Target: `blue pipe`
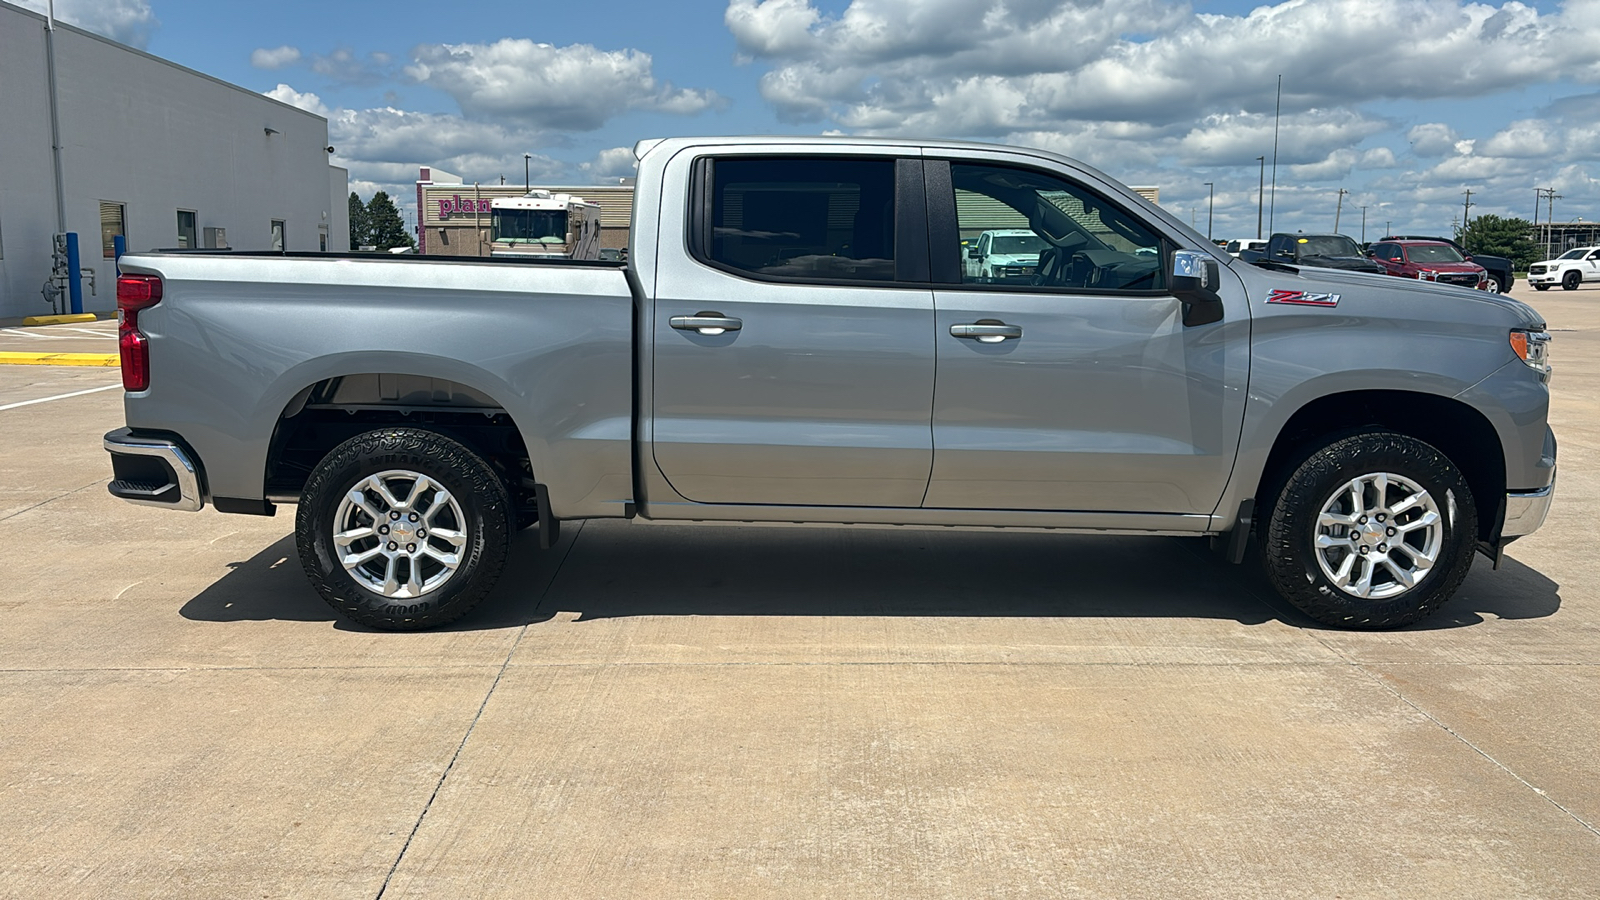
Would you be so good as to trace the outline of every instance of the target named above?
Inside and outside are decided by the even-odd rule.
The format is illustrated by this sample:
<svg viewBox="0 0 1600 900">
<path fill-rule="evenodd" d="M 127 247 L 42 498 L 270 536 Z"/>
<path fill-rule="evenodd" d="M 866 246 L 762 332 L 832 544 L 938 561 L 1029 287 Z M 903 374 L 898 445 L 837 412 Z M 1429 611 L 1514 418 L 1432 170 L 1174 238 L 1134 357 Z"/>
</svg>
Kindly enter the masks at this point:
<svg viewBox="0 0 1600 900">
<path fill-rule="evenodd" d="M 126 252 L 126 238 L 122 235 L 113 235 L 113 241 L 114 257 L 116 268 L 116 274 L 120 276 L 120 257 Z"/>
<path fill-rule="evenodd" d="M 83 304 L 78 233 L 68 231 L 66 235 L 67 251 L 67 260 L 69 280 L 70 312 L 74 314 L 81 314 L 83 310 Z"/>
</svg>

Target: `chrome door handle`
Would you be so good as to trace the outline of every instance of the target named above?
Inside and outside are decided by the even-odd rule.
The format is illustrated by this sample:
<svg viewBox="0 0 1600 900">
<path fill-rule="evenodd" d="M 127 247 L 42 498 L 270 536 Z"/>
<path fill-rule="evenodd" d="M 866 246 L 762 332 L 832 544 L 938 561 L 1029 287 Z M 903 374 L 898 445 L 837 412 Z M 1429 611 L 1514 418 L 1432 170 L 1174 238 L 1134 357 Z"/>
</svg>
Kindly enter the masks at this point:
<svg viewBox="0 0 1600 900">
<path fill-rule="evenodd" d="M 992 321 L 982 321 L 977 323 L 967 324 L 955 324 L 950 327 L 950 334 L 955 337 L 964 338 L 973 338 L 984 343 L 1000 343 L 1007 339 L 1021 339 L 1023 332 L 1022 326 L 1010 325 Z"/>
<path fill-rule="evenodd" d="M 725 317 L 715 313 L 700 313 L 692 316 L 674 316 L 669 319 L 669 323 L 673 329 L 695 331 L 702 335 L 713 336 L 720 335 L 726 332 L 742 330 L 742 320 L 732 317 Z"/>
</svg>

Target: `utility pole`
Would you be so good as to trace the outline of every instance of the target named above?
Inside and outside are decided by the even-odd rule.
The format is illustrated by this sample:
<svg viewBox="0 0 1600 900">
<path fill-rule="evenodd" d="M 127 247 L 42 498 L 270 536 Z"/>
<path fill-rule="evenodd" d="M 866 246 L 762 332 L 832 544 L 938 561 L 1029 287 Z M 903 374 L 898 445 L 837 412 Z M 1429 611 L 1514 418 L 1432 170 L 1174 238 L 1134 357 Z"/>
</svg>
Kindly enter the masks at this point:
<svg viewBox="0 0 1600 900">
<path fill-rule="evenodd" d="M 1362 212 L 1361 241 L 1362 245 L 1366 243 L 1365 238 L 1366 212 L 1369 206 L 1363 205 L 1360 208 Z"/>
<path fill-rule="evenodd" d="M 1465 196 L 1461 229 L 1461 243 L 1463 247 L 1467 246 L 1468 231 L 1470 224 L 1470 207 L 1474 204 L 1471 204 L 1470 198 L 1473 192 L 1469 188 L 1464 191 Z"/>
<path fill-rule="evenodd" d="M 1208 222 L 1207 239 L 1212 240 L 1212 232 L 1214 212 L 1214 182 L 1208 182 L 1204 184 L 1210 188 L 1208 211 Z"/>
<path fill-rule="evenodd" d="M 1272 159 L 1272 194 L 1269 206 L 1269 231 L 1275 227 L 1275 197 L 1276 171 L 1278 159 L 1278 146 L 1279 124 L 1281 116 L 1281 97 L 1282 77 L 1281 73 L 1278 77 L 1277 90 L 1277 100 L 1275 109 L 1274 132 L 1274 145 Z"/>
<path fill-rule="evenodd" d="M 1342 187 L 1338 190 L 1336 210 L 1336 215 L 1333 233 L 1339 233 L 1339 226 L 1342 210 L 1342 197 L 1350 192 Z"/>
<path fill-rule="evenodd" d="M 531 183 L 529 173 L 529 165 L 531 158 L 531 154 L 527 153 L 524 153 L 525 167 L 525 193 L 531 193 Z"/>
<path fill-rule="evenodd" d="M 1555 256 L 1553 249 L 1553 203 L 1555 199 L 1560 199 L 1563 195 L 1558 194 L 1554 188 L 1537 188 L 1536 192 L 1547 204 L 1545 227 L 1546 231 L 1544 243 L 1546 248 L 1546 259 L 1551 258 Z"/>
<path fill-rule="evenodd" d="M 1265 196 L 1265 155 L 1257 157 L 1260 167 L 1260 172 L 1258 190 L 1258 216 L 1257 239 L 1262 239 L 1262 232 L 1263 216 Z"/>
</svg>

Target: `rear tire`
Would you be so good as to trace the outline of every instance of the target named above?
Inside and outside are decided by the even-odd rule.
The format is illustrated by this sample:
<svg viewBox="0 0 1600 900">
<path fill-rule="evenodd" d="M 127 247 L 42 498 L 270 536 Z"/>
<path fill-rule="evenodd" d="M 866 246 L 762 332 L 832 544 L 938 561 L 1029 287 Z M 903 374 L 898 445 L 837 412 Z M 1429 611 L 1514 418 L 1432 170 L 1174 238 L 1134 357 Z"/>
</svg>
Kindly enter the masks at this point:
<svg viewBox="0 0 1600 900">
<path fill-rule="evenodd" d="M 1476 520 L 1474 500 L 1459 470 L 1439 450 L 1414 438 L 1390 432 L 1372 432 L 1341 439 L 1311 455 L 1284 483 L 1270 516 L 1263 552 L 1267 574 L 1282 597 L 1322 624 L 1351 629 L 1381 629 L 1405 626 L 1432 614 L 1452 597 L 1469 570 L 1475 550 Z"/>
<path fill-rule="evenodd" d="M 438 626 L 460 618 L 480 602 L 498 580 L 507 557 L 514 513 L 504 482 L 487 463 L 459 442 L 434 432 L 407 427 L 362 433 L 335 448 L 314 469 L 306 485 L 296 516 L 296 539 L 302 566 L 317 591 L 335 610 L 353 621 L 383 630 L 417 630 Z"/>
<path fill-rule="evenodd" d="M 1577 290 L 1581 283 L 1582 277 L 1580 273 L 1575 271 L 1570 271 L 1563 276 L 1561 285 L 1563 290 L 1570 291 Z"/>
</svg>

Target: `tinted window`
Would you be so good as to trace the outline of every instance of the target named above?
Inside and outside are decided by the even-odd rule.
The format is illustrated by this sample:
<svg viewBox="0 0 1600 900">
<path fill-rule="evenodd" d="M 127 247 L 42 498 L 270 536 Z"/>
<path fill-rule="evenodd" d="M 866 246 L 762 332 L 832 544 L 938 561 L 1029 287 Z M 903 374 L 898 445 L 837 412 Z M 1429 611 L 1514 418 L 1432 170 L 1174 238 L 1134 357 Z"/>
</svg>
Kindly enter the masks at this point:
<svg viewBox="0 0 1600 900">
<path fill-rule="evenodd" d="M 1304 257 L 1316 256 L 1327 257 L 1352 257 L 1362 255 L 1354 240 L 1341 235 L 1319 235 L 1315 236 L 1298 238 L 1299 256 Z"/>
<path fill-rule="evenodd" d="M 984 285 L 1024 285 L 1063 289 L 1158 290 L 1165 286 L 1161 240 L 1134 217 L 1081 186 L 1055 176 L 1031 170 L 953 163 L 951 167 L 958 232 L 962 239 L 984 234 L 996 249 L 989 255 L 961 254 L 962 283 Z M 1010 245 L 1020 249 L 1001 250 Z"/>
<path fill-rule="evenodd" d="M 712 211 L 711 260 L 733 268 L 763 275 L 822 278 L 832 280 L 894 280 L 895 161 L 802 158 L 778 159 L 717 159 L 712 169 Z"/>
</svg>

